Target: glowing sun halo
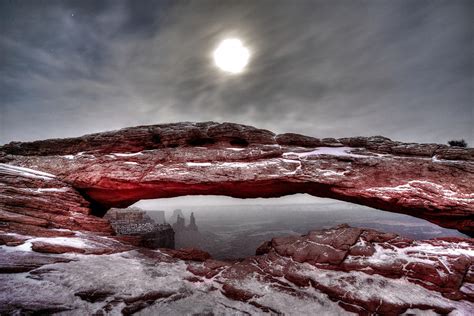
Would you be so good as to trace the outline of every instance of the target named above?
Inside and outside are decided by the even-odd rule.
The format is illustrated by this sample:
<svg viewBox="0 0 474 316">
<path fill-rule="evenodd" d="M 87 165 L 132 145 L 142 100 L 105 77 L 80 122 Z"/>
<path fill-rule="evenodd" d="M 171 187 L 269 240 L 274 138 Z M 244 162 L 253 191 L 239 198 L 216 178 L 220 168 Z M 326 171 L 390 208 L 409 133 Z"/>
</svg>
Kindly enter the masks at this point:
<svg viewBox="0 0 474 316">
<path fill-rule="evenodd" d="M 248 63 L 250 55 L 249 51 L 242 43 L 239 39 L 224 39 L 218 46 L 213 53 L 214 61 L 217 67 L 224 71 L 232 74 L 236 74 L 242 72 Z"/>
</svg>

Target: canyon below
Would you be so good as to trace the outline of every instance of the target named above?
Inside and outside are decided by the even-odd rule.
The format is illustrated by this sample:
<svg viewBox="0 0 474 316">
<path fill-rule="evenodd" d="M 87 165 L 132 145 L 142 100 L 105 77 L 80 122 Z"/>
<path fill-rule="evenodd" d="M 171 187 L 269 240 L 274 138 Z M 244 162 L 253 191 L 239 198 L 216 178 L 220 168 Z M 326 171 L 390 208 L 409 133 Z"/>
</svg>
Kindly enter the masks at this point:
<svg viewBox="0 0 474 316">
<path fill-rule="evenodd" d="M 7 315 L 29 314 L 100 315 L 223 315 L 274 314 L 297 315 L 419 315 L 470 315 L 474 306 L 474 149 L 434 144 L 401 143 L 381 136 L 321 139 L 292 133 L 280 134 L 240 124 L 207 122 L 184 123 L 141 126 L 71 138 L 9 143 L 0 147 L 0 313 Z M 142 200 L 197 195 L 225 196 L 243 199 L 273 198 L 295 194 L 306 194 L 317 197 L 344 201 L 403 218 L 392 231 L 389 219 L 372 221 L 362 215 L 342 216 L 345 221 L 328 220 L 332 214 L 351 212 L 352 205 L 338 211 L 325 204 L 318 205 L 320 212 L 305 213 L 303 221 L 295 210 L 293 225 L 290 214 L 259 238 L 249 238 L 261 228 L 235 233 L 237 242 L 230 251 L 223 248 L 201 249 L 178 240 L 175 248 L 146 247 L 143 238 L 137 235 L 118 234 L 106 215 L 111 208 L 126 208 Z M 253 208 L 220 207 L 225 214 L 243 213 L 235 218 L 235 226 L 251 227 Z M 281 211 L 275 206 L 275 218 L 294 209 L 290 206 Z M 184 229 L 195 231 L 213 223 L 200 224 L 198 215 L 198 226 Z M 232 232 L 233 217 L 229 215 L 227 233 Z M 266 205 L 265 216 L 271 219 L 272 209 Z M 218 245 L 219 236 L 207 236 Z M 416 230 L 421 226 L 430 227 L 424 233 Z M 242 222 L 243 214 L 248 214 L 249 223 Z M 227 229 L 220 227 L 222 237 Z"/>
</svg>

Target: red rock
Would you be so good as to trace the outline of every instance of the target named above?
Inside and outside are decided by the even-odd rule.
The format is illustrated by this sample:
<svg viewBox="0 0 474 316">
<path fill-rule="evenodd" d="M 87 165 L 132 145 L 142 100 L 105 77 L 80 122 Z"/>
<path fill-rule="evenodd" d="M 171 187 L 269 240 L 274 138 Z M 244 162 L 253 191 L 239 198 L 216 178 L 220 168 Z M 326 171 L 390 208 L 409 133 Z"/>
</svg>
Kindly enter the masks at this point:
<svg viewBox="0 0 474 316">
<path fill-rule="evenodd" d="M 271 241 L 266 241 L 260 245 L 256 250 L 256 255 L 262 255 L 268 253 L 271 249 Z"/>
<path fill-rule="evenodd" d="M 292 302 L 292 298 L 310 302 L 323 300 L 323 306 L 330 306 L 329 302 L 321 299 L 327 297 L 344 309 L 363 315 L 377 314 L 392 315 L 402 314 L 409 309 L 430 310 L 444 315 L 455 309 L 460 313 L 467 311 L 473 298 L 471 289 L 474 279 L 473 266 L 474 240 L 463 239 L 415 241 L 367 229 L 358 229 L 342 225 L 331 229 L 312 231 L 302 236 L 276 238 L 266 243 L 261 255 L 233 262 L 213 260 L 193 249 L 181 250 L 162 249 L 158 250 L 140 249 L 119 255 L 121 259 L 130 258 L 141 263 L 151 275 L 155 265 L 160 276 L 171 276 L 174 282 L 180 282 L 180 278 L 171 274 L 178 272 L 185 280 L 185 291 L 177 293 L 133 289 L 133 295 L 118 296 L 111 292 L 90 287 L 85 283 L 85 288 L 74 293 L 88 302 L 104 300 L 101 310 L 105 313 L 119 307 L 124 314 L 130 314 L 151 306 L 155 309 L 159 306 L 165 306 L 174 300 L 191 297 L 196 293 L 204 298 L 203 294 L 213 292 L 219 289 L 226 298 L 255 307 L 260 311 L 276 314 L 282 313 L 282 305 L 272 297 L 281 295 L 285 302 Z M 8 273 L 32 270 L 45 264 L 70 260 L 51 254 L 46 255 L 28 251 L 16 251 L 0 249 L 0 272 Z M 127 249 L 127 246 L 115 240 L 90 234 L 81 233 L 74 237 L 85 241 L 84 255 L 106 249 Z M 33 270 L 27 278 L 42 280 L 50 273 L 54 273 L 55 279 L 61 278 L 61 269 L 53 270 L 54 266 Z M 345 254 L 344 259 L 322 263 L 319 259 L 328 248 Z M 298 251 L 284 251 L 297 245 L 309 250 L 304 256 L 304 261 L 298 262 L 291 257 Z M 188 272 L 183 274 L 181 257 L 185 258 Z M 22 307 L 5 304 L 9 311 L 15 311 Z M 46 302 L 38 302 L 37 309 L 49 306 Z M 357 252 L 356 248 L 372 250 L 361 254 Z M 54 241 L 67 243 L 66 237 Z M 46 244 L 49 238 L 40 238 Z M 62 271 L 74 272 L 69 268 Z M 308 249 L 308 245 L 318 246 Z M 191 261 L 197 257 L 200 261 Z"/>
<path fill-rule="evenodd" d="M 221 261 L 217 260 L 209 259 L 199 264 L 189 264 L 187 268 L 187 270 L 196 275 L 204 277 L 208 279 L 212 278 L 220 272 L 232 265 L 228 262 Z"/>
<path fill-rule="evenodd" d="M 362 246 L 354 246 L 350 248 L 349 253 L 350 255 L 355 256 L 370 256 L 374 254 L 375 252 L 375 251 L 374 247 L 370 244 Z"/>
<path fill-rule="evenodd" d="M 71 236 L 75 235 L 75 232 L 67 230 L 54 229 L 35 226 L 33 225 L 29 225 L 11 222 L 7 222 L 4 226 L 0 226 L 0 231 L 3 231 L 7 233 L 13 233 L 21 235 L 29 236 L 42 237 L 50 237 L 57 236 L 55 237 L 67 236 Z"/>
<path fill-rule="evenodd" d="M 297 193 L 305 193 L 357 203 L 388 211 L 407 214 L 426 219 L 444 227 L 455 228 L 469 234 L 474 233 L 474 183 L 474 148 L 451 148 L 443 145 L 400 143 L 381 136 L 337 139 L 320 139 L 294 134 L 275 135 L 268 131 L 239 124 L 206 122 L 168 124 L 136 127 L 73 138 L 48 140 L 26 143 L 11 143 L 0 147 L 0 162 L 44 171 L 56 175 L 53 186 L 37 179 L 27 179 L 18 184 L 18 179 L 9 175 L 6 189 L 0 185 L 0 204 L 5 204 L 4 211 L 28 216 L 18 220 L 23 222 L 32 217 L 40 224 L 46 225 L 45 220 L 54 227 L 111 232 L 106 223 L 91 219 L 90 214 L 103 215 L 107 208 L 128 206 L 141 199 L 169 197 L 198 194 L 218 194 L 244 198 L 271 197 Z M 67 188 L 65 192 L 28 192 L 26 199 L 20 194 L 29 180 L 28 188 Z M 69 214 L 84 213 L 83 219 L 76 219 Z M 48 197 L 44 203 L 49 203 L 49 210 L 41 201 L 40 196 Z M 32 205 L 26 209 L 17 203 Z M 13 196 L 16 206 L 8 202 Z M 7 213 L 10 222 L 13 217 Z"/>
<path fill-rule="evenodd" d="M 108 254 L 131 250 L 140 243 L 132 238 L 101 238 L 114 235 L 110 223 L 101 217 L 109 207 L 125 207 L 141 199 L 203 194 L 217 194 L 244 198 L 273 197 L 297 193 L 333 198 L 427 219 L 444 227 L 453 228 L 472 235 L 474 231 L 474 148 L 451 148 L 443 145 L 400 143 L 381 136 L 334 139 L 330 138 L 320 139 L 294 134 L 276 135 L 272 132 L 238 124 L 206 122 L 143 126 L 73 138 L 8 144 L 0 148 L 0 243 L 10 246 L 0 250 L 0 272 L 28 271 L 49 263 L 62 262 L 57 253 Z M 323 293 L 347 310 L 363 314 L 388 314 L 403 313 L 409 308 L 429 309 L 439 313 L 449 313 L 452 308 L 437 301 L 409 303 L 410 297 L 397 300 L 389 295 L 375 299 L 357 288 L 384 290 L 388 286 L 418 286 L 439 295 L 442 299 L 464 303 L 472 301 L 474 240 L 449 238 L 424 241 L 416 241 L 368 229 L 352 228 L 346 225 L 327 230 L 310 232 L 306 235 L 275 238 L 259 247 L 257 255 L 237 262 L 224 262 L 210 259 L 209 253 L 194 249 L 152 251 L 141 249 L 126 255 L 174 265 L 185 259 L 187 270 L 211 285 L 209 291 L 221 288 L 226 297 L 250 304 L 265 312 L 279 313 L 271 306 L 264 306 L 256 301 L 261 294 L 244 285 L 250 280 L 280 293 L 302 297 L 309 294 L 304 288 L 310 286 Z M 154 303 L 163 295 L 150 293 L 125 302 L 125 298 L 112 298 L 103 309 L 106 313 L 119 304 L 127 304 L 122 313 L 133 313 Z M 73 237 L 85 241 L 85 247 L 48 243 L 48 237 Z M 21 254 L 12 247 L 30 239 L 33 251 L 41 251 L 49 255 L 26 251 Z M 348 286 L 358 290 L 347 291 Z"/>
<path fill-rule="evenodd" d="M 300 262 L 313 264 L 320 269 L 342 271 L 357 271 L 369 275 L 378 275 L 395 279 L 405 278 L 409 282 L 440 293 L 447 298 L 457 300 L 470 300 L 470 293 L 465 293 L 459 290 L 465 282 L 469 282 L 471 268 L 474 258 L 464 255 L 474 251 L 474 240 L 453 238 L 450 242 L 438 239 L 425 241 L 415 241 L 401 238 L 394 234 L 387 234 L 368 229 L 355 229 L 343 225 L 332 229 L 310 232 L 306 235 L 277 238 L 265 244 L 265 251 L 258 257 L 250 258 L 230 266 L 220 275 L 226 280 L 244 279 L 248 276 L 263 273 L 264 278 L 273 277 L 282 277 L 299 287 L 305 287 L 311 284 L 337 301 L 341 301 L 347 310 L 352 310 L 349 304 L 360 306 L 354 310 L 379 311 L 388 314 L 403 313 L 410 305 L 395 305 L 387 301 L 364 301 L 349 295 L 343 287 L 329 287 L 303 275 L 299 269 Z M 331 246 L 334 253 L 340 252 L 345 255 L 342 260 L 321 260 L 322 254 L 330 252 Z M 346 281 L 353 278 L 352 282 L 357 282 L 354 276 L 347 275 Z M 385 252 L 383 260 L 378 259 L 381 252 Z M 403 240 L 402 247 L 398 248 L 399 240 Z M 438 306 L 435 310 L 446 311 Z M 358 236 L 349 240 L 347 236 Z M 318 244 L 314 245 L 315 240 Z"/>
<path fill-rule="evenodd" d="M 69 262 L 74 260 L 74 259 L 51 255 L 47 255 L 33 252 L 27 251 L 10 252 L 6 253 L 0 250 L 0 274 L 7 273 L 18 273 L 30 271 L 40 267 L 44 265 L 61 262 Z"/>
<path fill-rule="evenodd" d="M 362 230 L 355 228 L 351 228 L 347 226 L 341 226 L 337 228 L 337 233 L 330 233 L 329 235 L 327 230 L 319 231 L 313 231 L 308 234 L 301 237 L 292 236 L 276 238 L 273 239 L 271 245 L 277 253 L 283 256 L 288 256 L 298 262 L 307 262 L 325 264 L 339 264 L 346 256 L 350 247 L 355 243 Z"/>
<path fill-rule="evenodd" d="M 210 254 L 204 251 L 198 249 L 190 248 L 181 248 L 176 250 L 164 248 L 159 250 L 166 253 L 170 255 L 175 258 L 178 258 L 183 260 L 200 261 L 206 261 L 206 260 L 211 258 Z"/>
<path fill-rule="evenodd" d="M 239 289 L 229 284 L 224 284 L 222 287 L 222 293 L 226 296 L 234 300 L 243 301 L 245 302 L 253 298 L 258 296 L 258 295 L 245 290 Z"/>
<path fill-rule="evenodd" d="M 46 174 L 30 169 L 22 169 L 5 165 L 0 165 L 0 220 L 2 224 L 0 230 L 15 233 L 19 233 L 36 236 L 63 236 L 68 233 L 56 229 L 64 229 L 96 232 L 100 234 L 111 234 L 113 231 L 108 221 L 95 216 L 91 216 L 92 210 L 88 201 L 75 189 L 68 184 L 51 175 Z"/>
<path fill-rule="evenodd" d="M 53 244 L 51 244 L 44 242 L 37 241 L 32 243 L 32 250 L 37 252 L 46 253 L 60 254 L 65 253 L 84 253 L 85 249 L 69 246 Z"/>
<path fill-rule="evenodd" d="M 44 227 L 49 225 L 48 221 L 43 219 L 33 217 L 16 213 L 9 212 L 1 210 L 0 211 L 0 221 L 9 222 L 13 222 L 22 223 L 27 225 L 31 225 L 42 226 Z"/>
<path fill-rule="evenodd" d="M 23 244 L 25 241 L 29 239 L 29 237 L 16 234 L 4 234 L 0 233 L 0 245 L 15 246 Z"/>
</svg>

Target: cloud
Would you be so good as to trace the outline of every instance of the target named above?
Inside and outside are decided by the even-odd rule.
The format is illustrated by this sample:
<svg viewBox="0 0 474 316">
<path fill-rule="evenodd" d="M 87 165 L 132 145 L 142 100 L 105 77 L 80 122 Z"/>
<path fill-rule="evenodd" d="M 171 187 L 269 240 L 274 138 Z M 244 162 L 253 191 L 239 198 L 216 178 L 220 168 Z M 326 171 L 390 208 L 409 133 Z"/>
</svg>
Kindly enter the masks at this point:
<svg viewBox="0 0 474 316">
<path fill-rule="evenodd" d="M 473 5 L 471 1 L 423 1 L 307 1 L 189 1 L 175 2 L 155 1 L 85 2 L 69 1 L 39 3 L 32 1 L 2 3 L 2 33 L 0 37 L 0 94 L 3 99 L 0 106 L 0 142 L 70 136 L 142 124 L 210 120 L 239 122 L 280 132 L 298 132 L 319 137 L 334 137 L 381 134 L 399 140 L 443 143 L 452 138 L 463 138 L 474 144 L 472 94 L 473 83 L 472 32 Z M 225 37 L 239 37 L 253 52 L 247 72 L 239 76 L 229 76 L 219 71 L 212 63 L 212 50 Z"/>
</svg>

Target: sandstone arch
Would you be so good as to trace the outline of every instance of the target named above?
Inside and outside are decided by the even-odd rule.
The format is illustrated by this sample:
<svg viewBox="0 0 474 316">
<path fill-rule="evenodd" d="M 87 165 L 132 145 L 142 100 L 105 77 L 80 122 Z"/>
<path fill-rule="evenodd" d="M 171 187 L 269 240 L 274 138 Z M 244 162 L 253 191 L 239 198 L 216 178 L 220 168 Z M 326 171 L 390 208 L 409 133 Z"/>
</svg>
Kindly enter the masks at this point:
<svg viewBox="0 0 474 316">
<path fill-rule="evenodd" d="M 242 198 L 273 197 L 297 193 L 305 193 L 357 203 L 388 211 L 402 213 L 425 219 L 444 227 L 455 228 L 470 235 L 474 234 L 474 149 L 453 148 L 435 144 L 411 144 L 396 142 L 382 136 L 333 139 L 321 139 L 295 134 L 275 134 L 269 131 L 232 123 L 198 122 L 142 126 L 66 139 L 56 139 L 24 143 L 11 143 L 0 147 L 0 171 L 3 184 L 0 188 L 1 221 L 46 227 L 74 227 L 87 230 L 108 231 L 107 223 L 89 214 L 101 215 L 107 208 L 128 206 L 141 199 L 201 194 L 225 195 Z M 47 177 L 38 173 L 34 176 L 36 171 L 47 172 Z M 16 167 L 32 169 L 25 171 Z"/>
</svg>

